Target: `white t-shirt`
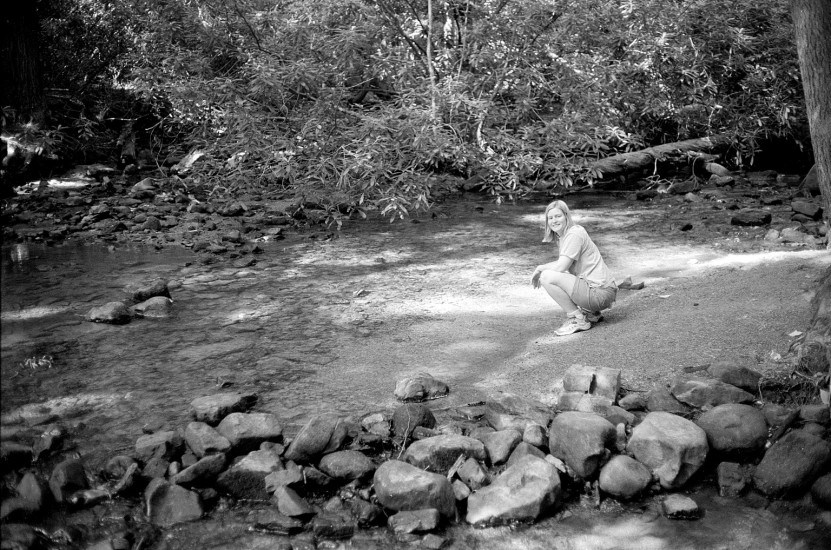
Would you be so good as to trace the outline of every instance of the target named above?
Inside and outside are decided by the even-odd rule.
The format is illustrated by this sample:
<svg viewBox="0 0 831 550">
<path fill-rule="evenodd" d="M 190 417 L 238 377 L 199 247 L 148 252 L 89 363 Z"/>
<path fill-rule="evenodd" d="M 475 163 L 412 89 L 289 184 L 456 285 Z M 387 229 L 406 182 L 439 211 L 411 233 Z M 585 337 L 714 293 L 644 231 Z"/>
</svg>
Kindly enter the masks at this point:
<svg viewBox="0 0 831 550">
<path fill-rule="evenodd" d="M 602 258 L 598 248 L 581 225 L 572 225 L 559 240 L 559 254 L 574 260 L 568 272 L 576 276 L 585 278 L 591 286 L 616 286 L 610 271 Z"/>
</svg>

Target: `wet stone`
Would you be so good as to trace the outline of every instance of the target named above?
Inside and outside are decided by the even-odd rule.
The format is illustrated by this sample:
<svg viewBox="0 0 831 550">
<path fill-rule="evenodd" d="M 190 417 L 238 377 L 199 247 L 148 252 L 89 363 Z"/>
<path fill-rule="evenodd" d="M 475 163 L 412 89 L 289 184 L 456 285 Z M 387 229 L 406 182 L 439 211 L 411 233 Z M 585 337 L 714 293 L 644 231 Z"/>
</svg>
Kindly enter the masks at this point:
<svg viewBox="0 0 831 550">
<path fill-rule="evenodd" d="M 212 483 L 225 467 L 226 463 L 226 458 L 224 454 L 220 453 L 207 456 L 201 459 L 191 466 L 185 468 L 177 474 L 171 477 L 171 483 L 188 487 L 193 486 L 204 486 Z"/>
<path fill-rule="evenodd" d="M 136 461 L 131 457 L 124 455 L 116 455 L 108 460 L 103 469 L 103 474 L 110 479 L 120 479 Z"/>
<path fill-rule="evenodd" d="M 665 516 L 669 519 L 698 519 L 700 516 L 700 511 L 696 502 L 692 499 L 686 496 L 676 493 L 668 496 L 662 503 L 662 509 Z"/>
<path fill-rule="evenodd" d="M 266 476 L 265 480 L 266 491 L 270 493 L 274 493 L 278 487 L 301 488 L 304 484 L 304 477 L 303 472 L 298 466 L 291 466 L 283 470 L 272 472 Z"/>
<path fill-rule="evenodd" d="M 479 460 L 486 460 L 487 454 L 481 441 L 469 437 L 458 435 L 441 435 L 414 442 L 404 453 L 403 460 L 420 468 L 434 472 L 446 473 L 453 465 L 460 455 Z"/>
<path fill-rule="evenodd" d="M 120 325 L 129 323 L 132 319 L 132 314 L 127 306 L 121 302 L 110 302 L 101 306 L 93 307 L 87 314 L 87 320 L 93 322 Z"/>
<path fill-rule="evenodd" d="M 191 422 L 186 427 L 184 437 L 189 447 L 197 457 L 201 458 L 208 454 L 226 452 L 231 449 L 231 444 L 227 438 L 222 436 L 218 431 L 203 422 Z"/>
<path fill-rule="evenodd" d="M 427 508 L 436 508 L 444 518 L 454 518 L 456 514 L 455 496 L 451 485 L 445 476 L 425 471 L 404 462 L 396 460 L 390 460 L 379 466 L 374 475 L 373 484 L 378 501 L 384 507 L 395 511 L 412 510 Z"/>
<path fill-rule="evenodd" d="M 555 467 L 542 459 L 531 456 L 527 456 L 508 468 L 489 485 L 470 495 L 468 502 L 466 521 L 474 525 L 488 525 L 499 524 L 517 520 L 521 521 L 534 520 L 559 502 L 561 492 L 559 475 Z"/>
<path fill-rule="evenodd" d="M 397 408 L 393 414 L 392 423 L 395 435 L 398 437 L 407 438 L 411 436 L 414 430 L 418 427 L 424 427 L 430 429 L 434 428 L 436 424 L 436 420 L 429 408 L 424 405 L 412 403 L 403 405 Z"/>
<path fill-rule="evenodd" d="M 224 417 L 233 412 L 243 412 L 254 406 L 257 401 L 257 394 L 224 393 L 197 398 L 190 403 L 190 414 L 194 420 L 204 422 L 212 426 L 216 426 Z"/>
<path fill-rule="evenodd" d="M 265 442 L 282 442 L 282 427 L 278 418 L 270 413 L 231 413 L 222 420 L 217 427 L 217 431 L 228 440 L 235 450 L 249 450 L 254 449 Z"/>
<path fill-rule="evenodd" d="M 428 399 L 432 399 L 444 396 L 449 393 L 449 386 L 445 383 L 437 380 L 427 373 L 421 375 L 404 379 L 397 382 L 394 392 L 395 397 L 402 401 L 423 401 Z"/>
<path fill-rule="evenodd" d="M 720 496 L 734 498 L 740 496 L 747 486 L 748 480 L 744 469 L 741 464 L 732 462 L 721 462 L 717 468 L 717 477 Z"/>
<path fill-rule="evenodd" d="M 286 460 L 290 460 L 307 463 L 316 461 L 319 456 L 338 450 L 343 444 L 348 434 L 347 424 L 335 415 L 320 415 L 312 418 L 305 424 L 294 438 L 285 453 Z"/>
<path fill-rule="evenodd" d="M 334 479 L 350 481 L 367 477 L 375 470 L 375 465 L 370 458 L 360 452 L 351 450 L 343 450 L 325 455 L 321 460 L 318 466 L 321 471 Z"/>
<path fill-rule="evenodd" d="M 147 478 L 153 479 L 165 477 L 170 466 L 170 462 L 162 457 L 153 457 L 147 462 L 142 470 L 142 475 Z"/>
<path fill-rule="evenodd" d="M 368 527 L 377 525 L 381 523 L 385 516 L 381 508 L 361 498 L 351 498 L 346 504 L 353 518 L 357 521 L 359 526 L 364 527 Z"/>
<path fill-rule="evenodd" d="M 280 513 L 279 511 L 271 509 L 253 510 L 249 515 L 247 519 L 252 523 L 255 529 L 264 531 L 275 534 L 287 535 L 290 536 L 303 531 L 303 522 L 296 518 L 290 517 Z"/>
<path fill-rule="evenodd" d="M 283 515 L 294 518 L 307 518 L 314 514 L 314 510 L 309 505 L 297 492 L 290 488 L 285 486 L 280 486 L 275 489 L 271 501 L 276 502 L 278 510 Z"/>
<path fill-rule="evenodd" d="M 352 537 L 355 531 L 355 524 L 351 519 L 338 514 L 325 512 L 316 516 L 311 523 L 313 534 L 317 540 L 324 539 L 338 540 Z"/>
<path fill-rule="evenodd" d="M 166 318 L 170 316 L 173 302 L 170 298 L 157 296 L 135 305 L 132 309 L 136 314 L 138 316 L 146 318 Z"/>
<path fill-rule="evenodd" d="M 49 486 L 56 502 L 62 502 L 71 494 L 76 491 L 85 489 L 89 487 L 88 481 L 86 475 L 82 462 L 76 459 L 67 459 L 56 465 L 52 472 L 49 482 Z"/>
<path fill-rule="evenodd" d="M 642 493 L 652 482 L 652 476 L 649 468 L 631 457 L 624 455 L 617 455 L 601 468 L 599 479 L 599 486 L 602 491 L 618 499 L 630 499 Z"/>
<path fill-rule="evenodd" d="M 826 469 L 831 461 L 831 446 L 821 438 L 801 430 L 793 430 L 775 442 L 767 451 L 753 474 L 753 480 L 756 487 L 766 495 L 775 497 L 786 496 L 795 496 L 810 486 Z"/>
<path fill-rule="evenodd" d="M 731 225 L 742 226 L 760 226 L 769 224 L 772 219 L 771 213 L 766 211 L 751 209 L 744 209 L 737 212 L 731 217 L 730 222 Z"/>
<path fill-rule="evenodd" d="M 402 511 L 390 516 L 388 520 L 388 525 L 396 534 L 407 533 L 422 533 L 432 531 L 438 527 L 440 520 L 440 516 L 439 511 L 433 508 L 418 510 Z"/>
<path fill-rule="evenodd" d="M 154 479 L 145 490 L 145 502 L 149 519 L 152 524 L 163 527 L 168 527 L 180 523 L 197 520 L 203 516 L 203 509 L 198 494 L 177 485 L 172 485 L 162 479 Z"/>
</svg>

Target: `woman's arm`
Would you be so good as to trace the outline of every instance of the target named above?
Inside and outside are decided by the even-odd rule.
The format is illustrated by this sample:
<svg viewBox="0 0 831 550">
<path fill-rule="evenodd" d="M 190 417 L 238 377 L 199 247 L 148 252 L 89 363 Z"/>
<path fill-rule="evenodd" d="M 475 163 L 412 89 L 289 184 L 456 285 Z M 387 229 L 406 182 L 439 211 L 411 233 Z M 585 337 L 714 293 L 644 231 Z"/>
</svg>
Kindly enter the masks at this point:
<svg viewBox="0 0 831 550">
<path fill-rule="evenodd" d="M 533 273 L 531 282 L 534 288 L 538 288 L 540 286 L 539 279 L 543 271 L 567 272 L 573 263 L 572 259 L 566 256 L 560 255 L 558 259 L 552 262 L 538 266 Z"/>
</svg>

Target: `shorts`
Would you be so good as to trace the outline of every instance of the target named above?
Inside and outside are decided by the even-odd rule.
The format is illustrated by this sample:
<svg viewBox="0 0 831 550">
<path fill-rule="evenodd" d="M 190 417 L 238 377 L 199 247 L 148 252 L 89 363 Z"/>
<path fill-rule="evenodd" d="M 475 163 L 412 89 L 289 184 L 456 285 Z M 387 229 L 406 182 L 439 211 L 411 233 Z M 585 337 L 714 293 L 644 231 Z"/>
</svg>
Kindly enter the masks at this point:
<svg viewBox="0 0 831 550">
<path fill-rule="evenodd" d="M 577 277 L 570 296 L 573 302 L 580 307 L 589 311 L 601 311 L 609 308 L 616 299 L 617 288 L 614 286 L 591 286 L 585 278 Z"/>
</svg>

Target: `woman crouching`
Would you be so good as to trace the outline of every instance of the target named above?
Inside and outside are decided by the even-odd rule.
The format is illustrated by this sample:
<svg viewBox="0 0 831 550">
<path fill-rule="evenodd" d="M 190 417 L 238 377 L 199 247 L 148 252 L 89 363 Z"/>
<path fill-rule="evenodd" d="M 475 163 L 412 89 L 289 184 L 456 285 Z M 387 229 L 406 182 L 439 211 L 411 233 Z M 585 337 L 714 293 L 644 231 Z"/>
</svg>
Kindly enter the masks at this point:
<svg viewBox="0 0 831 550">
<path fill-rule="evenodd" d="M 534 288 L 543 287 L 551 297 L 568 314 L 565 323 L 554 332 L 558 335 L 563 336 L 590 329 L 593 323 L 602 320 L 601 311 L 609 308 L 616 299 L 617 287 L 597 247 L 583 227 L 574 223 L 568 207 L 563 201 L 557 200 L 547 206 L 545 212 L 545 233 L 543 242 L 556 242 L 559 250 L 558 258 L 552 262 L 538 266 L 533 273 L 531 281 Z"/>
</svg>

